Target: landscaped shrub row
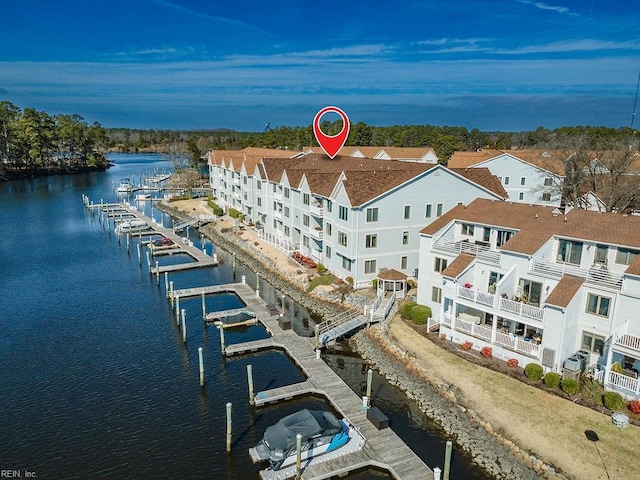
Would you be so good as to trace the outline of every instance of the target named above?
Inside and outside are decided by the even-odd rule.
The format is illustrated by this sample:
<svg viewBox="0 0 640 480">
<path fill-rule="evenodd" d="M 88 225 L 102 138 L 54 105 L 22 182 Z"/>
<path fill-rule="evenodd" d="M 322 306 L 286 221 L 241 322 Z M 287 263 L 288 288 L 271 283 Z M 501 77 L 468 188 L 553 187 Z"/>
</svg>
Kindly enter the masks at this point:
<svg viewBox="0 0 640 480">
<path fill-rule="evenodd" d="M 401 311 L 401 317 L 414 321 L 412 322 L 417 325 L 422 325 L 426 324 L 432 313 L 431 308 L 427 306 L 417 304 L 416 302 L 407 302 L 403 304 Z"/>
</svg>

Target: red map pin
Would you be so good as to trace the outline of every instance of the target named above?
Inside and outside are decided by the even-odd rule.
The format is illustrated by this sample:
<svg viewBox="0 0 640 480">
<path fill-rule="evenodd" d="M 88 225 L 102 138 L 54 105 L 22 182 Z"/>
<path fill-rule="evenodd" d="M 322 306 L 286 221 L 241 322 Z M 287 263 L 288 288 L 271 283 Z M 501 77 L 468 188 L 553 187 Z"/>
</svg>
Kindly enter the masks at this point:
<svg viewBox="0 0 640 480">
<path fill-rule="evenodd" d="M 349 134 L 350 126 L 349 120 L 344 111 L 334 106 L 327 106 L 320 110 L 315 116 L 313 124 L 313 128 L 315 136 L 319 144 L 328 156 L 333 159 L 344 145 Z M 334 112 L 340 115 L 343 121 L 343 128 L 337 135 L 331 136 L 324 134 L 321 130 L 319 125 L 321 117 L 328 112 Z"/>
</svg>

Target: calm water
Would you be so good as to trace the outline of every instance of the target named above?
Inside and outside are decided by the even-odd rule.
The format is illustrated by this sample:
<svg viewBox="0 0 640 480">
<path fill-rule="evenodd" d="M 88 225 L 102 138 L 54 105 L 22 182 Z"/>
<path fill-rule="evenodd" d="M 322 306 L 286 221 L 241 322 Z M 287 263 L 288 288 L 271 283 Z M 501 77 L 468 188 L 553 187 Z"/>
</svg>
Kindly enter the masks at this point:
<svg viewBox="0 0 640 480">
<path fill-rule="evenodd" d="M 265 428 L 285 415 L 303 407 L 323 407 L 323 400 L 309 398 L 253 410 L 247 405 L 246 366 L 252 363 L 256 391 L 300 381 L 304 378 L 284 355 L 274 352 L 223 360 L 217 328 L 202 325 L 200 299 L 180 303 L 187 313 L 187 345 L 183 341 L 161 286 L 138 263 L 135 244 L 128 254 L 124 243 L 81 206 L 83 192 L 96 202 L 117 200 L 114 188 L 124 176 L 134 179 L 169 167 L 159 155 L 112 155 L 116 166 L 103 173 L 43 178 L 0 184 L 0 286 L 2 291 L 0 322 L 0 470 L 34 471 L 39 479 L 132 478 L 200 478 L 223 479 L 258 478 L 259 465 L 252 465 L 246 451 L 260 439 Z M 442 464 L 445 439 L 396 391 L 376 377 L 378 396 L 374 402 L 389 415 L 394 427 L 429 465 Z M 170 275 L 176 289 L 234 281 L 229 255 L 217 250 L 222 263 L 218 268 L 202 269 Z M 326 359 L 356 390 L 362 387 L 366 370 L 356 356 L 331 354 Z M 314 319 L 300 306 L 287 304 L 288 311 L 294 313 L 294 328 L 302 334 L 312 334 Z M 257 326 L 226 332 L 227 344 L 267 337 L 265 330 Z M 484 479 L 462 455 L 455 455 L 452 468 L 457 478 Z M 233 452 L 228 456 L 225 451 L 225 403 L 233 402 Z M 207 310 L 234 308 L 238 300 L 229 295 L 207 297 Z M 207 383 L 202 390 L 199 385 L 198 349 L 203 346 Z M 261 281 L 261 293 L 268 303 L 281 303 L 281 295 Z M 246 275 L 249 284 L 255 285 L 255 275 L 239 264 L 235 275 Z M 375 472 L 365 472 L 349 478 L 387 478 Z M 152 215 L 170 226 L 171 219 L 154 210 Z M 195 244 L 200 245 L 196 232 L 191 232 Z M 205 241 L 209 253 L 214 247 Z"/>
</svg>

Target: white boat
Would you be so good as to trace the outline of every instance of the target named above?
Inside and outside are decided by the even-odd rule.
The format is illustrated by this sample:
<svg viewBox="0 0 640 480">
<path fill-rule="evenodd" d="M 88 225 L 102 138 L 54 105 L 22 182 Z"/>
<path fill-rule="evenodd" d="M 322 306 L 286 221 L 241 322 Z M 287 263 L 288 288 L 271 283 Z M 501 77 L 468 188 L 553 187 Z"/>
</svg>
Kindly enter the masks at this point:
<svg viewBox="0 0 640 480">
<path fill-rule="evenodd" d="M 152 198 L 151 194 L 137 194 L 135 198 L 136 201 L 148 201 L 152 199 Z"/>
<path fill-rule="evenodd" d="M 132 192 L 134 187 L 129 178 L 122 178 L 120 184 L 117 188 L 117 192 L 120 193 L 128 193 Z"/>
<path fill-rule="evenodd" d="M 297 460 L 297 434 L 301 434 L 301 460 L 306 461 L 312 458 L 335 451 L 347 444 L 350 440 L 349 427 L 344 420 L 338 420 L 332 413 L 327 411 L 304 409 L 283 418 L 275 424 L 266 429 L 262 440 L 248 452 L 254 462 L 269 461 L 271 470 L 279 470 L 295 464 Z"/>
<path fill-rule="evenodd" d="M 143 220 L 135 218 L 134 219 L 124 220 L 118 224 L 114 231 L 116 234 L 134 232 L 139 232 L 150 228 L 148 224 Z"/>
</svg>

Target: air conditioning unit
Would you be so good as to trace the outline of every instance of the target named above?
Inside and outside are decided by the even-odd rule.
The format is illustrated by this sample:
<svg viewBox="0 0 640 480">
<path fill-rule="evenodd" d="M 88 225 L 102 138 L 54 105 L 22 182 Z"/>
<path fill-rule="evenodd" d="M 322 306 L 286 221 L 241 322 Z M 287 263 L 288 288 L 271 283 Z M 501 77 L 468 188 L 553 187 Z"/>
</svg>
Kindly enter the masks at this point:
<svg viewBox="0 0 640 480">
<path fill-rule="evenodd" d="M 575 356 L 568 357 L 564 362 L 564 369 L 574 372 L 578 372 L 582 370 L 583 362 L 581 358 L 574 355 Z"/>
</svg>

